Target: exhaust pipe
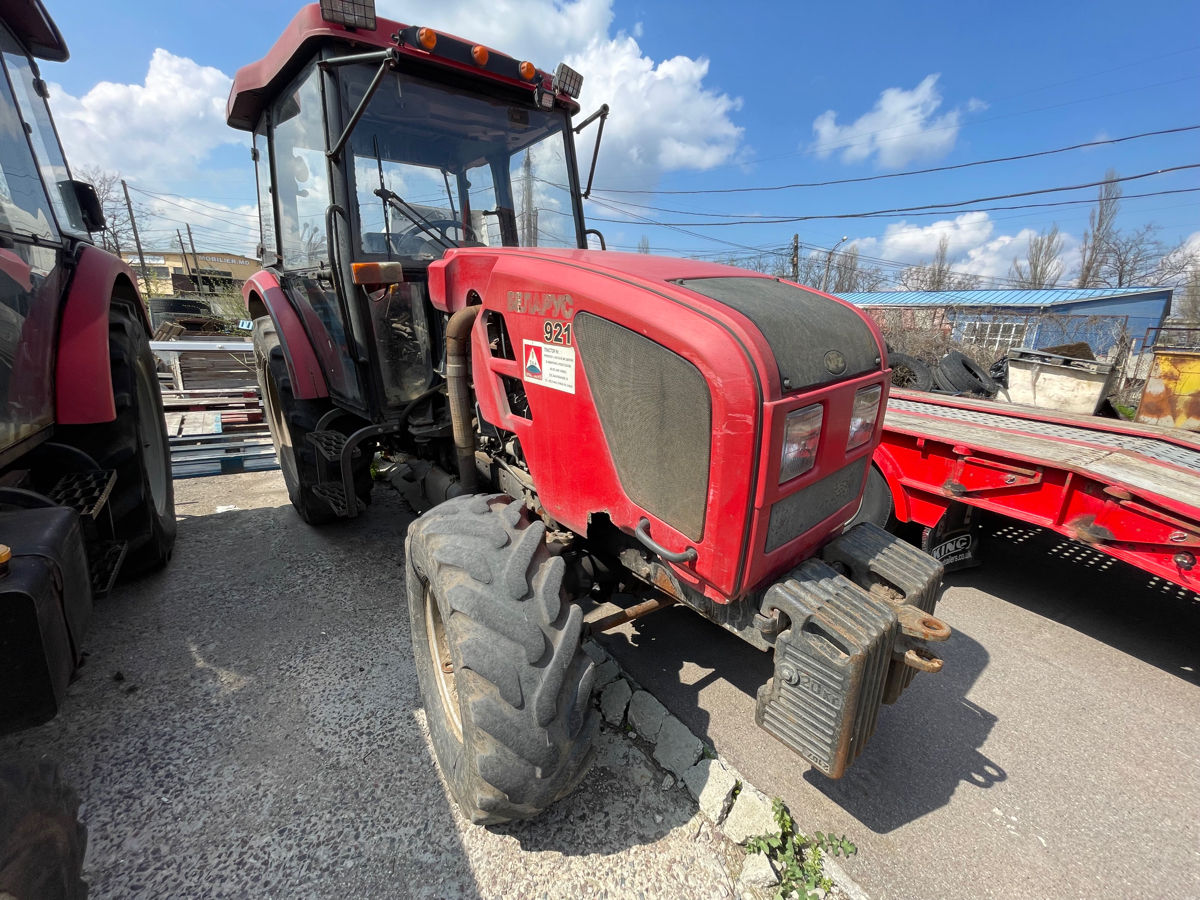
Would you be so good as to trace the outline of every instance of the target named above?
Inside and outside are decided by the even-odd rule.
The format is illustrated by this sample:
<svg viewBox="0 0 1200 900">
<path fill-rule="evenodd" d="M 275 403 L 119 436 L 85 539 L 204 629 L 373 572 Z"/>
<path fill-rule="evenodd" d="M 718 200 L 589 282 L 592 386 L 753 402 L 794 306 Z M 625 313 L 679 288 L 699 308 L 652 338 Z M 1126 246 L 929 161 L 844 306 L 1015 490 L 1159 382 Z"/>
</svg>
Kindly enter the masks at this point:
<svg viewBox="0 0 1200 900">
<path fill-rule="evenodd" d="M 476 492 L 478 476 L 475 461 L 475 436 L 472 426 L 472 411 L 471 392 L 468 377 L 469 340 L 471 330 L 481 308 L 478 304 L 459 309 L 449 319 L 446 336 L 447 353 L 446 362 L 446 380 L 453 435 L 458 461 L 458 471 L 462 492 L 468 494 Z"/>
</svg>

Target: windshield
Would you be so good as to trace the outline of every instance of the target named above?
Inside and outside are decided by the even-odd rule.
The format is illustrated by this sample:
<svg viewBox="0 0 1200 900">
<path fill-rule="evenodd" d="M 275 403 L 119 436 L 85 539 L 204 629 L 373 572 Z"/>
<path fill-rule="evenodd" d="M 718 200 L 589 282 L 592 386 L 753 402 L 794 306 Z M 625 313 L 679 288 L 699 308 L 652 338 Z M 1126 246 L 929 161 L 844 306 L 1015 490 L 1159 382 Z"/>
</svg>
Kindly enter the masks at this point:
<svg viewBox="0 0 1200 900">
<path fill-rule="evenodd" d="M 394 72 L 385 77 L 350 138 L 347 171 L 356 205 L 357 255 L 423 263 L 436 259 L 450 246 L 515 246 L 578 247 L 578 232 L 569 177 L 565 110 L 545 111 L 422 81 Z M 377 71 L 374 66 L 346 66 L 340 73 L 343 120 L 349 120 Z"/>
</svg>

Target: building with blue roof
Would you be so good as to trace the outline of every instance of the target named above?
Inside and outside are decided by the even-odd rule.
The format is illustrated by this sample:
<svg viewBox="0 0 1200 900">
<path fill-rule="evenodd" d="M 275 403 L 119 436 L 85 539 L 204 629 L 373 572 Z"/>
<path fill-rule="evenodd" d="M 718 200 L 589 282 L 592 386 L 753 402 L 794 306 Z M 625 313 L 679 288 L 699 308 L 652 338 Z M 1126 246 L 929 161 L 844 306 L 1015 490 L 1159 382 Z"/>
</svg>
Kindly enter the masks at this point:
<svg viewBox="0 0 1200 900">
<path fill-rule="evenodd" d="M 1089 343 L 1098 358 L 1109 354 L 1126 340 L 1134 353 L 1152 343 L 1171 311 L 1172 288 L 1166 287 L 1144 288 L 1122 288 L 860 292 L 839 295 L 844 299 L 867 310 L 883 327 L 910 329 L 932 328 L 946 331 L 954 340 L 981 344 L 1002 352 L 1015 347 L 1045 348 L 1081 341 Z"/>
</svg>

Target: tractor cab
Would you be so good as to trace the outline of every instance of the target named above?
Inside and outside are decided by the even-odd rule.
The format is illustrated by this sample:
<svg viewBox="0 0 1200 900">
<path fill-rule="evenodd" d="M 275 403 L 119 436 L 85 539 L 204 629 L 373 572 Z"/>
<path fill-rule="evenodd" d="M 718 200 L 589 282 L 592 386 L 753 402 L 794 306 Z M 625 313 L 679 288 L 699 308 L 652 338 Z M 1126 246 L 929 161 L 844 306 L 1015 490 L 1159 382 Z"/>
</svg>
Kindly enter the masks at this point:
<svg viewBox="0 0 1200 900">
<path fill-rule="evenodd" d="M 553 77 L 528 63 L 434 30 L 375 18 L 367 4 L 340 3 L 306 7 L 265 59 L 238 72 L 230 99 L 230 124 L 252 129 L 258 176 L 262 265 L 278 275 L 285 293 L 300 300 L 300 313 L 332 398 L 342 407 L 374 421 L 394 416 L 434 383 L 442 363 L 433 350 L 443 344 L 429 303 L 427 269 L 450 247 L 584 247 L 585 237 L 571 121 L 581 78 L 563 65 Z"/>
</svg>

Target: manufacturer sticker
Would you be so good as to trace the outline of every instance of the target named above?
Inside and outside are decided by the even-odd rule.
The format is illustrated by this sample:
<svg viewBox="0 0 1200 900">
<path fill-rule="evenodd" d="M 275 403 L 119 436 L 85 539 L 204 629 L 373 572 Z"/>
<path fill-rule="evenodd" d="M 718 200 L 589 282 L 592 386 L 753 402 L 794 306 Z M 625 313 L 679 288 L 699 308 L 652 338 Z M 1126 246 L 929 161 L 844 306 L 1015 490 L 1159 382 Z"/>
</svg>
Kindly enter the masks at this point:
<svg viewBox="0 0 1200 900">
<path fill-rule="evenodd" d="M 538 384 L 571 394 L 575 394 L 575 351 L 573 347 L 525 340 L 523 344 L 523 366 L 525 381 Z"/>
</svg>

